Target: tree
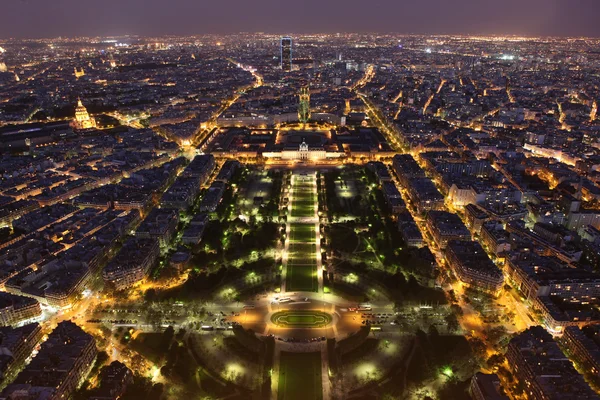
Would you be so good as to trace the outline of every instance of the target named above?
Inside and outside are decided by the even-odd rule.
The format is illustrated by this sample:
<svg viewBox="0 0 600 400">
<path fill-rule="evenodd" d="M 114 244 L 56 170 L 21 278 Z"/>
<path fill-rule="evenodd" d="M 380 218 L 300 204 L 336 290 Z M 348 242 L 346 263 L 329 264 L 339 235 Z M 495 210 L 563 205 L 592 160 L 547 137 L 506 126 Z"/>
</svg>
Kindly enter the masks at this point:
<svg viewBox="0 0 600 400">
<path fill-rule="evenodd" d="M 451 311 L 457 316 L 463 316 L 464 314 L 464 312 L 462 308 L 457 304 L 452 304 L 450 307 Z"/>
<path fill-rule="evenodd" d="M 428 331 L 428 335 L 432 340 L 437 338 L 439 335 L 439 333 L 436 327 L 433 324 L 429 326 Z"/>
<path fill-rule="evenodd" d="M 469 344 L 474 355 L 480 360 L 485 356 L 487 349 L 485 344 L 481 339 L 477 338 L 470 338 L 469 340 Z"/>
<path fill-rule="evenodd" d="M 135 374 L 133 378 L 133 382 L 127 388 L 124 394 L 120 399 L 129 400 L 134 400 L 142 398 L 145 399 L 153 398 L 153 399 L 158 397 L 149 397 L 148 395 L 151 391 L 153 387 L 151 380 L 140 375 Z"/>
<path fill-rule="evenodd" d="M 165 377 L 169 377 L 171 375 L 172 367 L 166 364 L 162 366 L 160 370 L 160 374 Z"/>
<path fill-rule="evenodd" d="M 173 326 L 168 326 L 163 333 L 161 338 L 160 349 L 165 353 L 166 353 L 171 345 L 171 343 L 174 337 L 175 333 Z"/>
<path fill-rule="evenodd" d="M 459 381 L 456 377 L 451 377 L 446 383 L 438 392 L 438 396 L 440 400 L 468 400 L 472 398 L 467 392 L 468 382 L 463 382 Z"/>
<path fill-rule="evenodd" d="M 497 353 L 498 354 L 494 354 L 488 358 L 487 363 L 488 367 L 493 368 L 493 367 L 497 367 L 502 364 L 503 364 L 505 360 L 505 356 L 501 354 Z"/>
<path fill-rule="evenodd" d="M 152 288 L 147 290 L 146 291 L 144 294 L 144 298 L 146 302 L 151 302 L 155 301 L 157 297 L 156 294 L 156 290 Z"/>
<path fill-rule="evenodd" d="M 458 301 L 455 293 L 453 289 L 447 292 L 451 302 L 456 303 Z"/>
<path fill-rule="evenodd" d="M 458 331 L 459 327 L 459 323 L 457 318 L 455 314 L 453 313 L 449 313 L 445 318 L 445 320 L 447 324 L 447 328 L 449 332 L 454 332 Z"/>
<path fill-rule="evenodd" d="M 488 341 L 492 346 L 496 346 L 505 339 L 508 333 L 507 332 L 506 328 L 504 326 L 500 325 L 495 327 L 486 329 L 485 332 L 486 338 Z"/>
</svg>

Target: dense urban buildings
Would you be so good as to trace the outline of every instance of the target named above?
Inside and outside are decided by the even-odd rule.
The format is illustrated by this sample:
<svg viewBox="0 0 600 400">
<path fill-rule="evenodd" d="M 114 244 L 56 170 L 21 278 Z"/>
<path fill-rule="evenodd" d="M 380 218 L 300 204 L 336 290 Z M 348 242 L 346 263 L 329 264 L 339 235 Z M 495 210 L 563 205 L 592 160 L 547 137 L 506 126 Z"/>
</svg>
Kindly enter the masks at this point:
<svg viewBox="0 0 600 400">
<path fill-rule="evenodd" d="M 600 76 L 600 39 L 497 36 L 363 34 L 249 34 L 152 37 L 130 36 L 0 40 L 0 399 L 117 399 L 260 398 L 276 400 L 347 399 L 597 399 L 600 392 Z"/>
<path fill-rule="evenodd" d="M 25 368 L 19 374 L 13 382 L 6 387 L 0 395 L 1 398 L 10 399 L 30 398 L 35 399 L 54 399 L 69 398 L 75 391 L 89 372 L 96 357 L 97 351 L 94 338 L 85 332 L 73 322 L 63 321 L 55 328 L 42 345 L 39 352 Z"/>
<path fill-rule="evenodd" d="M 599 396 L 593 392 L 583 378 L 575 369 L 569 360 L 564 355 L 549 333 L 539 326 L 530 328 L 511 340 L 508 346 L 506 357 L 508 362 L 512 365 L 518 379 L 524 383 L 526 393 L 530 398 L 549 399 L 569 398 L 590 399 L 595 399 Z"/>
</svg>

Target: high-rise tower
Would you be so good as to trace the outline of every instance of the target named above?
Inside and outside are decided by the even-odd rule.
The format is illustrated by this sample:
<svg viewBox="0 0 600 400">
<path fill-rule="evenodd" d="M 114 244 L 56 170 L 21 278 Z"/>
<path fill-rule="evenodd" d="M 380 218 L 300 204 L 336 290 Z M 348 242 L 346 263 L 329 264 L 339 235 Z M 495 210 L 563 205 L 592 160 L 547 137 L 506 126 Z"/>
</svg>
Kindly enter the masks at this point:
<svg viewBox="0 0 600 400">
<path fill-rule="evenodd" d="M 307 123 L 310 119 L 310 93 L 308 85 L 301 88 L 299 98 L 298 115 L 300 123 Z"/>
<path fill-rule="evenodd" d="M 280 49 L 281 59 L 280 57 L 281 69 L 284 71 L 292 71 L 292 37 L 281 37 Z"/>
</svg>

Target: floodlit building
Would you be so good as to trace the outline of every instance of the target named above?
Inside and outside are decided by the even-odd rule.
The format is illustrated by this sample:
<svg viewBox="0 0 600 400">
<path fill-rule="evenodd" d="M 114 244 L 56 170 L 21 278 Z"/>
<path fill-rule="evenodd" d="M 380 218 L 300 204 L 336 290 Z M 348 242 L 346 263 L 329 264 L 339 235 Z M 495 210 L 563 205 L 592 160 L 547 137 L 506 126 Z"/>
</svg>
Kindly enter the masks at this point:
<svg viewBox="0 0 600 400">
<path fill-rule="evenodd" d="M 473 288 L 496 295 L 501 289 L 504 283 L 504 279 L 502 271 L 491 261 L 479 243 L 472 241 L 450 241 L 447 245 L 445 252 L 448 263 L 460 281 Z"/>
<path fill-rule="evenodd" d="M 89 129 L 96 128 L 96 122 L 94 118 L 90 116 L 86 108 L 82 103 L 79 99 L 75 112 L 75 119 L 73 122 L 73 126 L 77 129 Z"/>
<path fill-rule="evenodd" d="M 0 327 L 0 381 L 11 378 L 25 359 L 30 356 L 32 352 L 42 338 L 43 334 L 41 327 L 38 323 L 32 323 L 17 328 L 5 327 Z"/>
<path fill-rule="evenodd" d="M 150 239 L 157 239 L 162 247 L 168 245 L 176 231 L 179 221 L 179 212 L 177 209 L 167 208 L 154 208 L 139 226 L 135 234 L 136 237 Z"/>
<path fill-rule="evenodd" d="M 513 375 L 523 384 L 528 398 L 535 399 L 578 399 L 585 400 L 599 398 L 576 370 L 571 362 L 564 354 L 548 332 L 540 326 L 534 326 L 521 333 L 509 342 L 506 358 L 513 371 Z"/>
<path fill-rule="evenodd" d="M 594 340 L 585 334 L 583 330 L 576 326 L 569 326 L 564 329 L 564 333 L 561 340 L 577 360 L 584 363 L 586 367 L 590 368 L 592 373 L 596 375 L 600 375 L 600 348 Z M 586 328 L 590 330 L 593 336 L 598 335 L 598 326 L 590 326 Z"/>
<path fill-rule="evenodd" d="M 61 321 L 48 337 L 48 340 L 43 343 L 39 352 L 17 377 L 14 382 L 8 385 L 0 395 L 1 399 L 33 399 L 56 400 L 69 398 L 81 384 L 91 369 L 97 354 L 95 339 L 71 321 Z"/>
<path fill-rule="evenodd" d="M 507 275 L 514 286 L 518 289 L 523 297 L 532 301 L 539 297 L 556 296 L 575 302 L 595 303 L 600 297 L 600 275 L 580 268 L 572 268 L 567 266 L 556 257 L 543 257 L 529 252 L 513 253 L 506 263 L 505 270 Z"/>
<path fill-rule="evenodd" d="M 130 238 L 115 257 L 104 269 L 102 274 L 105 282 L 111 285 L 118 290 L 124 289 L 137 283 L 146 278 L 150 270 L 155 264 L 158 258 L 160 251 L 159 243 L 157 239 L 150 239 Z"/>
<path fill-rule="evenodd" d="M 79 70 L 76 66 L 74 69 L 74 74 L 76 78 L 79 78 L 85 76 L 85 71 L 83 67 L 79 68 Z"/>
<path fill-rule="evenodd" d="M 426 225 L 435 242 L 441 249 L 445 249 L 449 240 L 470 240 L 471 236 L 469 231 L 463 223 L 459 216 L 456 214 L 445 211 L 439 211 L 433 210 L 428 212 L 426 221 Z"/>
<path fill-rule="evenodd" d="M 310 106 L 310 91 L 308 86 L 306 86 L 301 88 L 299 97 L 298 116 L 298 120 L 302 123 L 307 123 L 310 119 L 311 115 Z"/>
<path fill-rule="evenodd" d="M 472 377 L 470 388 L 471 394 L 474 400 L 508 400 L 509 398 L 502 393 L 502 389 L 499 378 L 496 374 L 486 374 L 478 372 Z"/>
<path fill-rule="evenodd" d="M 29 297 L 21 296 L 9 293 L 0 292 L 0 325 L 3 326 L 14 325 L 31 319 L 40 316 L 42 312 L 40 304 L 36 299 Z"/>
<path fill-rule="evenodd" d="M 99 374 L 100 386 L 89 400 L 111 400 L 120 398 L 126 391 L 128 386 L 133 383 L 133 372 L 124 364 L 118 361 L 113 361 L 110 365 L 104 366 Z"/>
</svg>

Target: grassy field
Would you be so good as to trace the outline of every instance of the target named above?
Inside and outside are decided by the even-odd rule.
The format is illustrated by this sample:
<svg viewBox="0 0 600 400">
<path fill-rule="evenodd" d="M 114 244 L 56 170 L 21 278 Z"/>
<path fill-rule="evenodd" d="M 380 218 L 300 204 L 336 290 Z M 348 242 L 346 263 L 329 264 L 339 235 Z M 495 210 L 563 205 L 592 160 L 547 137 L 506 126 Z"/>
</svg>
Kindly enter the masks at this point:
<svg viewBox="0 0 600 400">
<path fill-rule="evenodd" d="M 318 285 L 316 255 L 316 243 L 307 243 L 291 242 L 289 248 L 289 254 L 287 266 L 286 283 L 286 290 L 291 291 L 318 291 Z M 294 229 L 292 229 L 292 239 L 294 236 Z"/>
<path fill-rule="evenodd" d="M 315 263 L 316 259 L 316 243 L 291 243 L 289 249 L 289 258 L 293 263 L 302 264 L 311 264 Z"/>
<path fill-rule="evenodd" d="M 282 327 L 295 328 L 320 328 L 330 323 L 332 319 L 331 315 L 320 311 L 308 310 L 288 310 L 277 312 L 270 318 L 272 322 Z"/>
<path fill-rule="evenodd" d="M 298 218 L 306 218 L 313 217 L 315 214 L 314 205 L 314 201 L 294 201 L 292 205 L 292 209 L 291 216 Z"/>
<path fill-rule="evenodd" d="M 286 290 L 291 291 L 318 291 L 318 284 L 316 264 L 316 245 L 315 241 L 316 237 L 315 226 L 311 224 L 291 223 L 290 230 L 290 237 L 289 254 L 287 266 L 286 281 Z M 315 216 L 316 197 L 314 193 L 314 180 L 305 181 L 301 179 L 295 181 L 292 190 L 292 211 L 291 216 L 302 218 Z"/>
<path fill-rule="evenodd" d="M 292 211 L 291 216 L 301 218 L 314 216 L 314 210 L 316 199 L 313 185 L 295 182 L 292 191 Z"/>
<path fill-rule="evenodd" d="M 288 263 L 286 279 L 286 291 L 304 291 L 315 292 L 318 290 L 317 269 L 316 264 L 310 265 L 292 264 Z"/>
<path fill-rule="evenodd" d="M 290 230 L 290 242 L 314 242 L 315 238 L 315 229 L 314 225 L 309 224 L 305 224 L 291 223 Z"/>
<path fill-rule="evenodd" d="M 323 398 L 322 387 L 321 364 L 321 355 L 319 352 L 309 353 L 297 353 L 281 352 L 278 391 L 278 400 L 319 400 Z"/>
<path fill-rule="evenodd" d="M 315 196 L 313 190 L 303 189 L 301 190 L 294 190 L 292 194 L 293 198 L 295 202 L 310 202 L 314 201 Z"/>
</svg>

